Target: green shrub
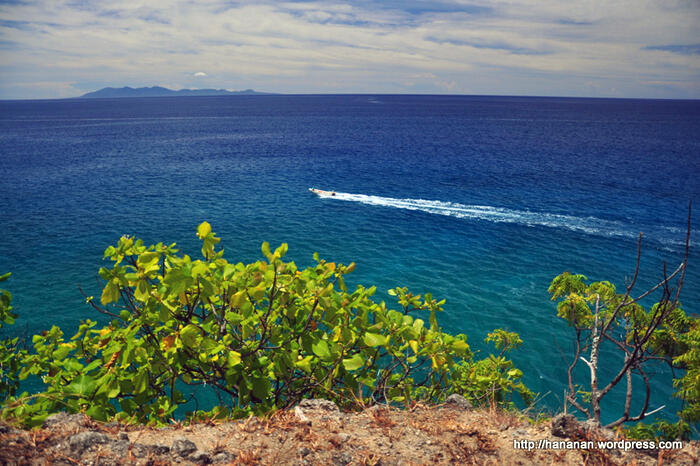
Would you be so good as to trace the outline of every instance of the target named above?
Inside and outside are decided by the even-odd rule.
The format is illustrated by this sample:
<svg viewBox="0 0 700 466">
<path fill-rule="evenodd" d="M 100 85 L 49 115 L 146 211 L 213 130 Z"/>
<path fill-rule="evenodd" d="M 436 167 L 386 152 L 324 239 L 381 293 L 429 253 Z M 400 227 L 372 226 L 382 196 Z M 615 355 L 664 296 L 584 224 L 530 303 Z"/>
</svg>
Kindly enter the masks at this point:
<svg viewBox="0 0 700 466">
<path fill-rule="evenodd" d="M 0 404 L 8 397 L 14 395 L 19 387 L 18 375 L 20 370 L 21 360 L 25 352 L 19 348 L 19 339 L 6 337 L 0 340 Z M 12 296 L 9 291 L 0 289 L 0 330 L 5 325 L 10 325 L 14 324 L 17 315 L 12 312 L 11 300 Z M 3 282 L 10 278 L 10 273 L 0 275 L 0 282 Z"/>
<path fill-rule="evenodd" d="M 314 255 L 317 265 L 301 270 L 292 262 L 282 261 L 288 246 L 284 244 L 272 251 L 267 243 L 262 244 L 263 260 L 248 264 L 228 262 L 216 247 L 219 241 L 206 221 L 197 228 L 203 260 L 180 254 L 175 245 L 146 245 L 127 236 L 105 250 L 105 258 L 112 261 L 111 267 L 100 268 L 99 274 L 106 282 L 99 303 L 90 296 L 86 301 L 113 319 L 110 324 L 99 329 L 93 320 L 82 322 L 76 334 L 67 340 L 58 326 L 33 337 L 34 352 L 23 358 L 20 377 L 39 376 L 48 387 L 41 393 L 7 398 L 1 417 L 36 426 L 55 411 L 84 412 L 99 420 L 114 418 L 124 421 L 159 423 L 168 421 L 177 407 L 185 402 L 183 387 L 205 385 L 216 391 L 221 404 L 206 414 L 217 417 L 238 417 L 264 413 L 296 404 L 301 398 L 322 397 L 349 408 L 385 403 L 441 402 L 448 393 L 460 392 L 473 400 L 506 401 L 512 389 L 527 393 L 516 381 L 522 374 L 501 356 L 475 362 L 465 335 L 451 335 L 441 331 L 435 318 L 445 301 L 437 301 L 429 294 L 415 296 L 402 287 L 388 291 L 397 298 L 401 311 L 389 309 L 384 302 L 373 302 L 374 287 L 348 291 L 343 278 L 356 267 L 327 262 Z"/>
<path fill-rule="evenodd" d="M 518 334 L 500 329 L 488 334 L 485 341 L 494 343 L 500 354 L 496 355 L 491 354 L 483 360 L 473 361 L 460 361 L 453 370 L 451 392 L 461 394 L 471 400 L 472 404 L 515 408 L 515 404 L 512 398 L 513 393 L 518 393 L 523 402 L 528 405 L 534 401 L 534 393 L 525 386 L 521 379 L 523 375 L 522 371 L 516 368 L 513 362 L 503 357 L 506 353 L 520 346 L 522 342 Z"/>
<path fill-rule="evenodd" d="M 687 422 L 680 420 L 674 423 L 666 420 L 658 420 L 650 424 L 640 422 L 624 430 L 628 438 L 644 440 L 662 440 L 689 439 L 691 434 L 690 426 Z"/>
</svg>

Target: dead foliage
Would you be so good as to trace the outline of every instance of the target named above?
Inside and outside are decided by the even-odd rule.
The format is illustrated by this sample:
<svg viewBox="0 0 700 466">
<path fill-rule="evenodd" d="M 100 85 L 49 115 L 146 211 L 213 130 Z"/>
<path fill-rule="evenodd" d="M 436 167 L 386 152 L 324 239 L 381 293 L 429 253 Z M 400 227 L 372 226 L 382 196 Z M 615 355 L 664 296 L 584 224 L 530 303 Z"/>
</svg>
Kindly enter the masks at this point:
<svg viewBox="0 0 700 466">
<path fill-rule="evenodd" d="M 303 422 L 290 410 L 280 411 L 264 418 L 252 418 L 215 425 L 205 424 L 176 425 L 163 429 L 109 424 L 102 425 L 93 421 L 78 422 L 82 430 L 96 430 L 110 436 L 113 443 L 129 431 L 129 448 L 122 456 L 116 455 L 108 444 L 78 452 L 66 448 L 75 429 L 71 427 L 22 431 L 10 430 L 0 436 L 0 464 L 16 465 L 33 464 L 139 464 L 160 465 L 171 464 L 176 460 L 184 464 L 195 464 L 172 453 L 161 453 L 149 446 L 173 444 L 174 439 L 183 435 L 195 443 L 199 451 L 214 456 L 223 453 L 230 465 L 344 464 L 348 462 L 368 466 L 387 464 L 454 464 L 477 465 L 523 464 L 604 465 L 636 464 L 640 465 L 697 464 L 699 448 L 694 444 L 680 451 L 666 451 L 623 455 L 619 451 L 593 450 L 519 450 L 513 446 L 514 439 L 551 438 L 548 430 L 542 425 L 530 425 L 512 413 L 494 410 L 463 410 L 441 407 L 416 406 L 406 410 L 377 406 L 360 413 L 341 413 L 329 417 L 321 414 L 310 415 L 310 421 Z M 569 440 L 590 441 L 607 440 L 600 431 L 578 429 Z"/>
<path fill-rule="evenodd" d="M 241 450 L 238 454 L 238 456 L 233 464 L 237 465 L 255 465 L 260 463 L 261 457 L 259 449 L 255 449 L 253 450 Z"/>
<path fill-rule="evenodd" d="M 391 412 L 389 408 L 379 407 L 375 407 L 367 411 L 370 415 L 372 421 L 376 426 L 384 428 L 390 428 L 395 426 L 396 422 L 391 419 Z"/>
</svg>

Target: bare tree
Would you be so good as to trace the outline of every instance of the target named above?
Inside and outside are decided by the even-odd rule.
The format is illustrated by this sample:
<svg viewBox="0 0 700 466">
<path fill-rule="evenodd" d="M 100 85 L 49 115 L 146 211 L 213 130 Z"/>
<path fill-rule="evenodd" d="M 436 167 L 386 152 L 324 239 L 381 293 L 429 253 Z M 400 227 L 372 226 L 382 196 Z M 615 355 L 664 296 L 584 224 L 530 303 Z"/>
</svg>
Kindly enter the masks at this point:
<svg viewBox="0 0 700 466">
<path fill-rule="evenodd" d="M 554 279 L 549 289 L 553 300 L 559 300 L 558 315 L 568 321 L 576 333 L 574 356 L 568 368 L 568 388 L 565 394 L 565 409 L 571 405 L 597 424 L 601 425 L 601 401 L 614 388 L 624 381 L 626 388 L 625 402 L 622 414 L 605 427 L 614 427 L 626 422 L 639 421 L 663 408 L 649 409 L 651 390 L 648 368 L 651 361 L 663 361 L 672 366 L 673 350 L 673 332 L 667 331 L 679 317 L 686 317 L 679 304 L 680 291 L 683 287 L 689 254 L 691 225 L 691 203 L 688 214 L 684 253 L 679 265 L 669 274 L 664 263 L 662 280 L 639 294 L 634 293 L 639 273 L 642 250 L 642 233 L 638 237 L 636 262 L 633 274 L 623 293 L 617 293 L 614 285 L 606 281 L 587 284 L 585 276 L 565 272 Z M 602 384 L 600 378 L 600 348 L 605 340 L 621 351 L 624 356 L 622 364 L 616 374 L 606 384 Z M 590 369 L 590 391 L 582 392 L 574 381 L 574 370 L 581 361 Z M 631 413 L 633 398 L 643 392 L 634 389 L 635 374 L 640 377 L 644 385 L 642 408 L 635 414 Z M 639 302 L 656 291 L 661 294 L 660 300 L 647 311 Z"/>
</svg>

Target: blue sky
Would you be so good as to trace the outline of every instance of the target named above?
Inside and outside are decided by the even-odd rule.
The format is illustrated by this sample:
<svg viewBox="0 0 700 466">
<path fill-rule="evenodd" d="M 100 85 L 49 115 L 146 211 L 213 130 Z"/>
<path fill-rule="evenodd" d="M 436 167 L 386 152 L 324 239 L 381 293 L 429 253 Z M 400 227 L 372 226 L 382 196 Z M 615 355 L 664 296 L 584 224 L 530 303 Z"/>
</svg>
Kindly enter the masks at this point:
<svg viewBox="0 0 700 466">
<path fill-rule="evenodd" d="M 208 88 L 245 89 L 289 93 L 412 93 L 674 98 L 700 99 L 700 0 L 571 0 L 339 1 L 290 1 L 286 2 L 206 0 L 202 1 L 154 0 L 101 1 L 85 0 L 0 0 L 0 99 L 72 97 L 107 86 L 163 86 L 173 88 Z"/>
</svg>

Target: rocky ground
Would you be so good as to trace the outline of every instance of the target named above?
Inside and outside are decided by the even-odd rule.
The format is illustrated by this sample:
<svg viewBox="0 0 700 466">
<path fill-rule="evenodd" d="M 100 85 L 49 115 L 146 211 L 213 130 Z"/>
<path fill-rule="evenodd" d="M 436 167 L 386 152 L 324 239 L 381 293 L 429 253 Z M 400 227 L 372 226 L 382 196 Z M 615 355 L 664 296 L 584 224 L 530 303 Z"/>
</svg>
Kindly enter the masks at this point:
<svg viewBox="0 0 700 466">
<path fill-rule="evenodd" d="M 52 464 L 116 465 L 121 464 L 156 465 L 182 464 L 365 465 L 464 464 L 486 465 L 573 464 L 607 465 L 630 464 L 644 465 L 661 464 L 695 465 L 700 461 L 700 444 L 685 442 L 682 448 L 667 450 L 581 449 L 535 449 L 538 442 L 554 442 L 600 440 L 620 441 L 613 432 L 590 429 L 568 416 L 559 416 L 552 420 L 534 425 L 520 416 L 496 411 L 472 410 L 463 398 L 455 397 L 444 405 L 403 410 L 374 407 L 358 413 L 343 413 L 331 402 L 324 400 L 306 400 L 292 410 L 279 412 L 266 419 L 252 418 L 236 422 L 177 425 L 159 429 L 97 422 L 82 415 L 57 414 L 49 418 L 40 429 L 25 432 L 0 423 L 0 463 L 9 465 Z M 528 450 L 525 442 L 533 442 Z"/>
</svg>

